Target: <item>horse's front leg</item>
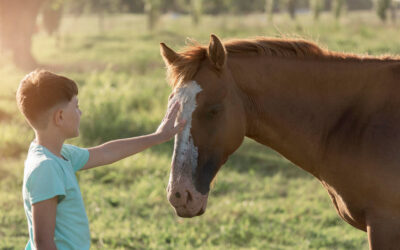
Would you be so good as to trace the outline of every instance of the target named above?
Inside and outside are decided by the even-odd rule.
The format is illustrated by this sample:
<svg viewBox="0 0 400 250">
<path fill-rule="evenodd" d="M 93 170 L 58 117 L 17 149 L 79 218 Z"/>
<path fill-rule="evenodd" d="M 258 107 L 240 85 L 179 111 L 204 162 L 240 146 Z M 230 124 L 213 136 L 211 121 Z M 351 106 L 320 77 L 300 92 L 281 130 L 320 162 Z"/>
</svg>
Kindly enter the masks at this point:
<svg viewBox="0 0 400 250">
<path fill-rule="evenodd" d="M 367 223 L 367 229 L 369 244 L 371 250 L 400 250 L 400 218 L 396 215 L 384 214 L 386 215 L 380 216 L 375 214 L 369 217 Z"/>
</svg>

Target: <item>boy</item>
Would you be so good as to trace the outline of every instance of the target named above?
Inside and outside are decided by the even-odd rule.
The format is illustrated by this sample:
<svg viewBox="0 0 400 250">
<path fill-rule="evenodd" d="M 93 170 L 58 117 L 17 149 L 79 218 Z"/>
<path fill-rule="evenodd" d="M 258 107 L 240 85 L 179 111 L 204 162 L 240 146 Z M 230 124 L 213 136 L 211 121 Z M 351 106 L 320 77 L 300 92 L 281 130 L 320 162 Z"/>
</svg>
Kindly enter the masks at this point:
<svg viewBox="0 0 400 250">
<path fill-rule="evenodd" d="M 36 70 L 27 75 L 21 82 L 17 91 L 17 103 L 20 110 L 35 133 L 35 140 L 31 143 L 25 163 L 24 173 L 23 190 L 24 207 L 27 219 L 30 237 L 25 249 L 90 249 L 90 237 L 88 221 L 80 191 L 75 174 L 76 171 L 84 170 L 103 165 L 109 164 L 134 154 L 154 145 L 167 141 L 183 129 L 185 121 L 181 121 L 175 127 L 174 125 L 180 105 L 176 103 L 169 106 L 167 113 L 156 132 L 148 135 L 111 141 L 96 147 L 85 149 L 70 145 L 64 144 L 64 140 L 79 136 L 79 125 L 81 113 L 77 100 L 78 89 L 75 82 L 65 77 L 42 70 Z"/>
</svg>

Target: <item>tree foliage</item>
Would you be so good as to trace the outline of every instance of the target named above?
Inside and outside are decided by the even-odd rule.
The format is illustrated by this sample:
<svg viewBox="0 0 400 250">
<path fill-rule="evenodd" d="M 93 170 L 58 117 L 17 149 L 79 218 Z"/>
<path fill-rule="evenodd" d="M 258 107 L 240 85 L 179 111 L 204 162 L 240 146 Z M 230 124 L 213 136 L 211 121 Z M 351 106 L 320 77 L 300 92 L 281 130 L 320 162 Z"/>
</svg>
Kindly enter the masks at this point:
<svg viewBox="0 0 400 250">
<path fill-rule="evenodd" d="M 291 18 L 294 19 L 295 19 L 297 4 L 298 1 L 296 0 L 286 0 L 286 3 L 287 9 Z"/>
<path fill-rule="evenodd" d="M 333 0 L 332 6 L 332 10 L 333 14 L 336 19 L 339 19 L 342 14 L 343 11 L 345 7 L 345 0 Z"/>
<path fill-rule="evenodd" d="M 151 30 L 153 30 L 160 16 L 160 13 L 162 2 L 161 0 L 146 0 L 145 5 L 145 11 L 147 16 L 148 24 L 148 28 Z"/>
<path fill-rule="evenodd" d="M 266 0 L 265 3 L 265 12 L 269 21 L 272 21 L 274 12 L 276 7 L 277 0 Z"/>
<path fill-rule="evenodd" d="M 201 18 L 202 10 L 202 0 L 191 0 L 191 15 L 193 23 L 197 26 L 199 23 Z"/>
<path fill-rule="evenodd" d="M 63 8 L 63 3 L 60 1 L 47 1 L 44 5 L 42 11 L 43 22 L 43 26 L 47 33 L 51 35 L 58 30 L 61 23 L 62 14 Z"/>
<path fill-rule="evenodd" d="M 391 0 L 376 0 L 376 11 L 379 17 L 382 21 L 386 21 L 387 17 L 387 12 L 389 8 L 391 5 Z"/>
<path fill-rule="evenodd" d="M 50 34 L 56 32 L 61 23 L 63 13 L 79 15 L 89 13 L 99 15 L 99 30 L 103 30 L 104 20 L 108 14 L 125 12 L 134 13 L 146 13 L 148 20 L 148 29 L 154 29 L 162 13 L 172 11 L 191 15 L 194 24 L 200 23 L 202 13 L 215 15 L 221 13 L 242 14 L 265 11 L 271 21 L 274 11 L 288 11 L 293 20 L 296 15 L 296 9 L 313 8 L 314 18 L 318 19 L 321 11 L 331 8 L 336 18 L 339 18 L 345 6 L 350 10 L 371 8 L 374 1 L 377 13 L 382 20 L 387 20 L 387 10 L 391 7 L 393 20 L 395 16 L 395 10 L 390 0 L 246 0 L 133 0 L 19 0 L 0 0 L 0 47 L 12 51 L 15 63 L 26 68 L 37 64 L 30 51 L 31 39 L 37 29 L 36 22 L 38 14 L 42 11 L 43 28 Z"/>
<path fill-rule="evenodd" d="M 310 4 L 313 14 L 315 20 L 318 20 L 321 12 L 323 10 L 324 4 L 324 0 L 310 0 Z"/>
<path fill-rule="evenodd" d="M 145 13 L 145 6 L 150 0 L 51 0 L 54 1 L 64 1 L 66 6 L 66 11 L 77 14 L 98 12 L 101 8 L 106 13 L 120 12 L 139 13 Z M 243 14 L 257 12 L 261 13 L 266 10 L 267 0 L 201 0 L 201 12 L 214 15 L 224 13 Z M 159 6 L 159 12 L 164 13 L 170 11 L 188 14 L 192 12 L 191 5 L 196 1 L 190 0 L 161 0 Z M 292 12 L 294 8 L 309 8 L 311 0 L 271 0 L 273 3 L 275 11 L 284 11 L 290 8 Z M 360 9 L 368 9 L 372 8 L 372 0 L 343 0 L 347 5 L 349 10 Z M 331 3 L 337 0 L 318 0 L 321 1 L 323 6 L 331 6 Z"/>
</svg>

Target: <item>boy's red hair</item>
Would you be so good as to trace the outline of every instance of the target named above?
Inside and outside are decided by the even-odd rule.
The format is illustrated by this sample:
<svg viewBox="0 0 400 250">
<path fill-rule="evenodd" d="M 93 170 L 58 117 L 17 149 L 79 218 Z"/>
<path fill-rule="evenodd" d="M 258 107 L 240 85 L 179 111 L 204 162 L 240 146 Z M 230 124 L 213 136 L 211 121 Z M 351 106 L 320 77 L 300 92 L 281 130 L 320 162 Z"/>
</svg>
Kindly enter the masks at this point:
<svg viewBox="0 0 400 250">
<path fill-rule="evenodd" d="M 31 126 L 35 128 L 45 128 L 47 125 L 47 120 L 43 120 L 43 115 L 52 108 L 58 104 L 67 103 L 76 95 L 78 94 L 78 88 L 75 82 L 67 78 L 50 72 L 45 70 L 35 70 L 24 77 L 20 83 L 16 96 L 18 108 L 26 118 Z"/>
</svg>

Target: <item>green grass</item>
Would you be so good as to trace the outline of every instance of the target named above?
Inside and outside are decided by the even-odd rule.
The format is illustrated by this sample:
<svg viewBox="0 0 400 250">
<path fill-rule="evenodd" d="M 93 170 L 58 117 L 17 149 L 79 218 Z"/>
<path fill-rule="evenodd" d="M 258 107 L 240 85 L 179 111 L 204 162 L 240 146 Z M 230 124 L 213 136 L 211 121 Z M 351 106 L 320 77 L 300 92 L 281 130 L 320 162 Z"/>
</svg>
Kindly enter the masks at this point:
<svg viewBox="0 0 400 250">
<path fill-rule="evenodd" d="M 271 150 L 250 140 L 246 140 L 239 150 L 232 156 L 219 173 L 215 187 L 211 192 L 206 213 L 201 217 L 186 219 L 177 217 L 166 199 L 166 188 L 173 145 L 172 141 L 111 165 L 80 173 L 78 176 L 90 223 L 93 249 L 338 249 L 367 249 L 366 234 L 348 225 L 338 217 L 326 192 L 318 181 Z M 295 23 L 285 15 L 276 16 L 273 23 L 267 23 L 264 15 L 204 17 L 200 27 L 192 27 L 189 17 L 174 19 L 165 15 L 156 30 L 151 32 L 146 30 L 145 17 L 140 15 L 121 15 L 109 17 L 106 21 L 104 34 L 98 31 L 96 18 L 90 16 L 78 18 L 66 17 L 61 28 L 59 41 L 41 32 L 34 37 L 33 53 L 41 64 L 77 81 L 80 87 L 79 98 L 83 112 L 80 137 L 68 142 L 83 146 L 92 146 L 111 139 L 140 135 L 154 131 L 163 117 L 170 89 L 165 80 L 165 68 L 159 53 L 159 43 L 164 42 L 176 49 L 182 49 L 187 36 L 208 44 L 210 33 L 216 34 L 221 38 L 246 38 L 264 35 L 271 36 L 296 36 L 314 40 L 324 47 L 332 50 L 376 55 L 389 53 L 400 54 L 400 34 L 398 26 L 380 23 L 373 13 L 360 12 L 352 14 L 338 22 L 328 15 L 323 15 L 317 24 L 309 15 L 299 16 Z M 0 63 L 0 249 L 22 249 L 28 239 L 28 234 L 21 194 L 24 158 L 33 135 L 16 108 L 15 93 L 19 80 L 26 74 L 12 66 L 9 55 L 2 55 Z"/>
</svg>

